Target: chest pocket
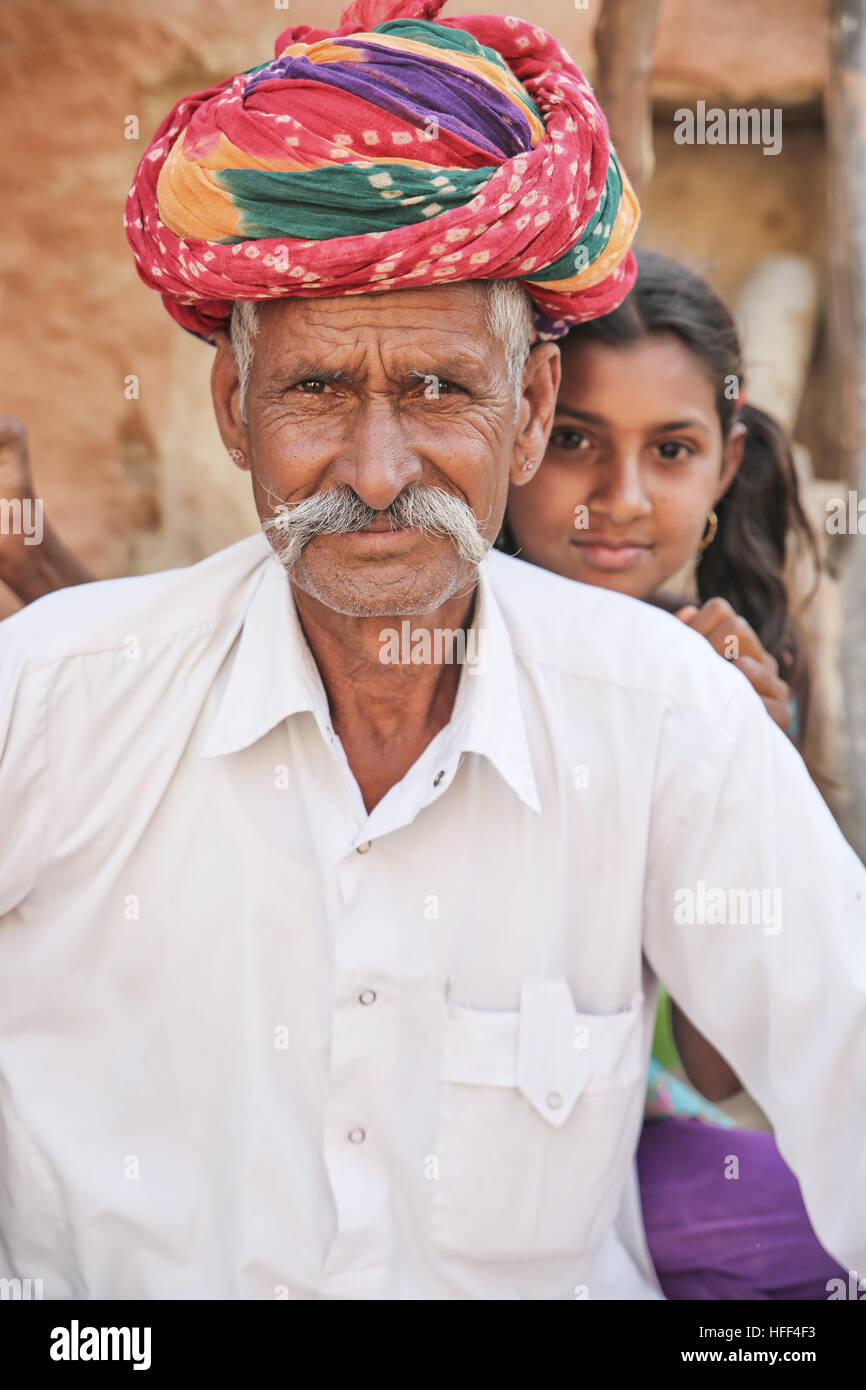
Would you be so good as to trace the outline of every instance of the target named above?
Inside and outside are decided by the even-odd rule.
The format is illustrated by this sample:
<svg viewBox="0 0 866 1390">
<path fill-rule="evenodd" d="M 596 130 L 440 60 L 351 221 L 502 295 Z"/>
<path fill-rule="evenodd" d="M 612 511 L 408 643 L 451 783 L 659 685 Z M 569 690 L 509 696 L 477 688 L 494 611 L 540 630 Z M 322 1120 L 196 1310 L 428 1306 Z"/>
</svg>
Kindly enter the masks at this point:
<svg viewBox="0 0 866 1390">
<path fill-rule="evenodd" d="M 442 1252 L 476 1259 L 589 1254 L 597 1247 L 616 1213 L 643 1112 L 647 1065 L 640 991 L 625 1011 L 610 1015 L 577 1012 L 566 980 L 523 981 L 519 1011 L 486 1011 L 450 1006 L 442 1052 L 440 1107 L 435 1145 L 439 1177 L 432 1185 L 432 1237 Z"/>
</svg>

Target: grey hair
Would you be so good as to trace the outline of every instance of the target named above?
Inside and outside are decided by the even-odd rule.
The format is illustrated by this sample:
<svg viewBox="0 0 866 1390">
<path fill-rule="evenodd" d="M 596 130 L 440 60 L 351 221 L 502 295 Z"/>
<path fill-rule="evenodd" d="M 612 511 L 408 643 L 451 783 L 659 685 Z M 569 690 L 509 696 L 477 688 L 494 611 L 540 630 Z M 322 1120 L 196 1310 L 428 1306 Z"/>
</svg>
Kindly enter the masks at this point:
<svg viewBox="0 0 866 1390">
<path fill-rule="evenodd" d="M 238 368 L 240 387 L 240 407 L 242 419 L 247 424 L 246 407 L 246 400 L 253 355 L 253 343 L 259 327 L 259 318 L 257 304 L 252 301 L 236 301 L 232 307 L 229 323 L 230 341 Z"/>
<path fill-rule="evenodd" d="M 485 319 L 490 333 L 501 342 L 505 350 L 509 377 L 513 390 L 516 408 L 522 392 L 523 368 L 529 353 L 534 330 L 534 316 L 530 295 L 516 279 L 504 280 L 490 280 L 483 282 L 487 296 Z"/>
<path fill-rule="evenodd" d="M 521 396 L 523 368 L 530 349 L 534 328 L 532 302 L 527 292 L 516 279 L 482 281 L 487 297 L 485 320 L 490 333 L 503 344 L 516 407 Z M 252 362 L 254 340 L 259 328 L 258 304 L 253 301 L 235 301 L 229 321 L 230 340 L 237 364 L 240 381 L 240 405 L 242 417 L 246 423 L 246 399 Z"/>
</svg>

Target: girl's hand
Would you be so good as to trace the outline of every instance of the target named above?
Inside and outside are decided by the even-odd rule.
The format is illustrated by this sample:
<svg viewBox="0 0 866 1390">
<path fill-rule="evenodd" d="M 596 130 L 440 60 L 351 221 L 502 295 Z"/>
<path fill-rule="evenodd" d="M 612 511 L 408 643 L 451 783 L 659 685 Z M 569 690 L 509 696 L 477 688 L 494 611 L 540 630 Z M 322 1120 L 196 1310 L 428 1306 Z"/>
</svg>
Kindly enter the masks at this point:
<svg viewBox="0 0 866 1390">
<path fill-rule="evenodd" d="M 743 618 L 737 615 L 726 600 L 714 597 L 701 606 L 687 605 L 677 611 L 676 616 L 696 631 L 704 635 L 718 653 L 729 660 L 733 660 L 761 697 L 769 714 L 783 731 L 787 732 L 792 720 L 790 687 L 779 677 L 776 659 L 765 650 L 755 632 Z"/>
</svg>

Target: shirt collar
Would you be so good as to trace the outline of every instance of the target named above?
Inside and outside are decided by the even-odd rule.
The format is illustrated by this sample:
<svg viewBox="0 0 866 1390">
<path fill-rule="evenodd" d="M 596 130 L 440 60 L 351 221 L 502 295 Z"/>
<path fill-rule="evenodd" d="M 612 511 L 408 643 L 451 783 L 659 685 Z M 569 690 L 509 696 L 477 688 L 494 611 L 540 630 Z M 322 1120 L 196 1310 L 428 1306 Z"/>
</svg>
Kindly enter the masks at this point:
<svg viewBox="0 0 866 1390">
<path fill-rule="evenodd" d="M 284 568 L 271 552 L 264 562 L 261 578 L 250 599 L 228 677 L 201 752 L 203 759 L 233 753 L 251 745 L 284 719 L 298 712 L 312 711 L 323 737 L 327 738 L 330 720 L 326 691 L 302 630 Z M 474 663 L 463 668 L 445 746 L 455 755 L 473 751 L 489 759 L 523 802 L 538 814 L 541 810 L 519 693 L 516 663 L 507 626 L 494 594 L 487 562 L 480 566 L 473 626 L 475 632 Z"/>
<path fill-rule="evenodd" d="M 233 753 L 251 745 L 287 717 L 305 711 L 313 712 L 324 735 L 329 719 L 327 698 L 319 673 L 303 633 L 284 568 L 269 547 L 259 582 L 250 599 L 230 670 L 216 713 L 200 755 L 205 758 Z"/>
<path fill-rule="evenodd" d="M 480 566 L 473 627 L 477 635 L 475 653 L 480 659 L 473 665 L 468 663 L 462 672 L 451 724 L 461 752 L 476 752 L 489 759 L 503 778 L 530 809 L 539 814 L 541 810 L 519 690 L 517 666 L 507 625 L 495 595 L 487 561 Z"/>
</svg>

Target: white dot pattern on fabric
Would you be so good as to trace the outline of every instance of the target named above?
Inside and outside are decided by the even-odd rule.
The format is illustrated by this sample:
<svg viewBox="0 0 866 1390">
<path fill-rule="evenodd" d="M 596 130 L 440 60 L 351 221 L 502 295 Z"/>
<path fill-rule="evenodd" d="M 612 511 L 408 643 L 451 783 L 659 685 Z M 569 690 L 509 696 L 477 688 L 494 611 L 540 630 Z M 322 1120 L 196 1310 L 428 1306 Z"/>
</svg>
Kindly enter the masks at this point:
<svg viewBox="0 0 866 1390">
<path fill-rule="evenodd" d="M 146 151 L 127 205 L 125 225 L 143 275 L 158 285 L 171 312 L 173 302 L 211 301 L 206 308 L 180 319 L 188 328 L 204 322 L 210 333 L 233 298 L 265 299 L 285 292 L 288 276 L 307 290 L 361 293 L 374 281 L 377 288 L 439 278 L 468 278 L 487 268 L 501 277 L 557 266 L 551 282 L 533 281 L 528 285 L 542 313 L 536 328 L 544 336 L 616 306 L 633 272 L 633 263 L 622 261 L 636 224 L 636 207 L 618 169 L 610 176 L 606 134 L 592 90 L 557 43 L 534 24 L 511 17 L 477 16 L 465 19 L 468 31 L 504 54 L 506 70 L 498 88 L 519 101 L 522 84 L 541 116 L 540 128 L 530 116 L 531 144 L 516 156 L 465 162 L 453 143 L 468 136 L 450 128 L 450 107 L 426 115 L 386 112 L 381 125 L 352 128 L 349 102 L 339 119 L 322 127 L 301 102 L 286 110 L 295 78 L 274 64 L 264 89 L 261 68 L 227 80 L 212 96 L 178 104 L 165 134 Z M 244 143 L 245 123 L 264 132 L 284 162 L 257 155 L 252 167 L 288 177 L 349 166 L 368 179 L 370 206 L 380 212 L 383 231 L 334 232 L 307 241 L 289 236 L 286 254 L 277 255 L 273 238 L 242 234 L 251 209 L 219 181 L 223 166 L 205 163 L 195 144 L 211 113 L 218 132 L 243 152 L 259 147 Z M 190 250 L 158 216 L 157 179 L 162 180 L 171 153 L 170 177 L 185 165 L 207 197 L 186 197 L 191 184 L 177 186 L 173 209 L 188 208 L 191 220 L 226 222 L 228 231 L 208 239 L 188 231 Z M 399 250 L 399 263 L 375 263 L 368 246 L 382 235 Z M 466 254 L 446 261 L 443 246 L 466 241 Z M 379 200 L 408 210 L 404 220 L 376 207 Z M 394 181 L 410 182 L 393 171 L 404 163 L 411 172 L 411 185 L 401 190 Z M 195 112 L 196 136 L 185 149 L 184 134 Z M 575 238 L 581 234 L 592 255 L 576 255 Z M 232 116 L 231 137 L 220 123 L 221 107 Z M 367 94 L 366 120 L 375 119 L 375 98 Z M 306 269 L 289 265 L 308 246 Z M 411 157 L 414 142 L 426 142 L 422 160 Z M 444 55 L 436 61 L 462 67 L 464 59 Z M 275 110 L 256 95 L 275 92 Z M 474 186 L 474 196 L 459 207 L 464 188 Z M 593 283 L 584 273 L 591 263 L 599 267 Z M 304 54 L 307 44 L 298 40 L 292 57 Z M 343 217 L 348 209 L 337 199 L 333 205 Z M 341 62 L 336 53 L 315 62 Z"/>
</svg>

